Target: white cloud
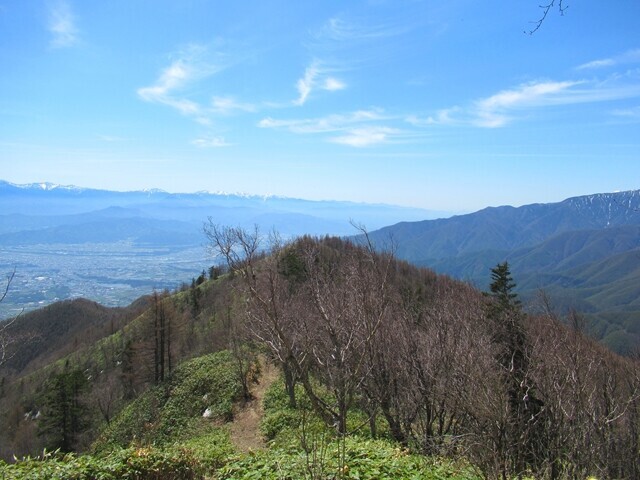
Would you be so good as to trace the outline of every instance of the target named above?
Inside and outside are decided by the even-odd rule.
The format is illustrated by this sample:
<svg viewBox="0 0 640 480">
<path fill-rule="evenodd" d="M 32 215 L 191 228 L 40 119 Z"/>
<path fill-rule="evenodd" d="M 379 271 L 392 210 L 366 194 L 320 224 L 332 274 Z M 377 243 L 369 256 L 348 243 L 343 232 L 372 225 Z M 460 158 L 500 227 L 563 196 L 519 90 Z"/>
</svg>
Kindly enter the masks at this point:
<svg viewBox="0 0 640 480">
<path fill-rule="evenodd" d="M 591 61 L 581 65 L 576 68 L 578 69 L 593 69 L 616 65 L 614 59 L 609 58 L 607 59 L 603 59 Z"/>
<path fill-rule="evenodd" d="M 233 144 L 227 142 L 223 137 L 219 136 L 212 137 L 207 137 L 195 139 L 191 143 L 196 146 L 202 148 L 216 148 L 232 146 Z"/>
<path fill-rule="evenodd" d="M 334 17 L 328 20 L 317 36 L 324 37 L 337 42 L 353 41 L 369 41 L 392 37 L 404 34 L 412 29 L 405 20 L 396 23 L 378 24 L 360 24 L 337 17 Z"/>
<path fill-rule="evenodd" d="M 180 59 L 174 62 L 168 67 L 164 69 L 159 77 L 153 85 L 146 87 L 139 88 L 137 91 L 138 95 L 145 101 L 159 103 L 167 105 L 176 109 L 181 113 L 186 115 L 199 113 L 200 109 L 198 104 L 190 100 L 182 98 L 177 98 L 171 95 L 176 91 L 184 87 L 188 82 L 194 78 L 194 72 L 184 60 Z"/>
<path fill-rule="evenodd" d="M 578 81 L 566 81 L 562 82 L 535 82 L 520 85 L 514 88 L 501 91 L 488 97 L 476 100 L 466 107 L 456 106 L 439 110 L 434 114 L 423 118 L 413 115 L 407 116 L 404 121 L 416 127 L 424 127 L 436 125 L 471 125 L 486 128 L 496 128 L 505 126 L 513 120 L 516 111 L 528 108 L 537 108 L 550 105 L 558 105 L 577 102 L 579 97 L 579 91 L 571 91 L 572 88 L 582 83 Z"/>
<path fill-rule="evenodd" d="M 358 148 L 370 146 L 386 142 L 391 134 L 392 135 L 400 132 L 394 128 L 375 126 L 359 128 L 348 130 L 345 135 L 330 138 L 329 141 L 336 143 Z"/>
<path fill-rule="evenodd" d="M 229 96 L 212 96 L 210 102 L 203 101 L 194 95 L 203 88 L 193 89 L 194 85 L 226 68 L 228 64 L 223 56 L 216 52 L 210 52 L 206 46 L 192 44 L 174 56 L 174 60 L 161 71 L 154 83 L 136 90 L 139 98 L 147 102 L 165 105 L 188 117 L 211 132 L 214 124 L 214 115 L 223 115 L 241 111 L 247 112 L 256 110 L 253 105 L 239 102 Z M 233 145 L 221 137 L 209 133 L 191 141 L 192 145 L 202 148 L 212 148 L 227 147 Z"/>
<path fill-rule="evenodd" d="M 624 109 L 619 109 L 612 111 L 613 115 L 630 119 L 640 119 L 640 106 L 637 106 Z"/>
<path fill-rule="evenodd" d="M 369 122 L 388 120 L 392 118 L 384 115 L 382 111 L 377 109 L 360 110 L 345 114 L 334 114 L 323 117 L 307 119 L 277 120 L 270 117 L 261 120 L 257 125 L 262 128 L 285 128 L 293 133 L 306 134 L 329 133 L 343 131 L 354 126 Z"/>
<path fill-rule="evenodd" d="M 177 59 L 164 69 L 152 85 L 138 89 L 137 93 L 140 98 L 149 102 L 164 104 L 175 109 L 184 115 L 195 117 L 199 123 L 207 123 L 205 111 L 199 103 L 183 96 L 178 96 L 177 93 L 184 90 L 190 84 L 207 77 L 219 71 L 224 67 L 211 62 L 207 60 L 208 52 L 207 48 L 199 45 L 192 44 L 179 54 Z"/>
<path fill-rule="evenodd" d="M 613 75 L 603 80 L 539 81 L 519 85 L 477 100 L 464 107 L 456 106 L 439 110 L 433 115 L 421 117 L 414 115 L 405 116 L 404 121 L 416 127 L 426 127 L 434 125 L 469 125 L 484 128 L 496 128 L 503 127 L 514 121 L 523 113 L 546 107 L 601 102 L 640 97 L 640 83 L 638 79 L 640 72 L 630 71 L 623 75 Z"/>
<path fill-rule="evenodd" d="M 298 99 L 294 101 L 294 104 L 299 105 L 303 105 L 306 101 L 308 97 L 311 92 L 315 79 L 318 74 L 317 65 L 313 64 L 305 70 L 304 76 L 297 81 L 296 87 L 298 91 L 299 95 Z"/>
<path fill-rule="evenodd" d="M 217 113 L 224 114 L 229 114 L 235 111 L 246 112 L 254 112 L 256 109 L 255 105 L 246 103 L 241 103 L 237 101 L 232 97 L 222 97 L 214 96 L 211 103 L 213 111 Z"/>
<path fill-rule="evenodd" d="M 543 82 L 523 84 L 513 89 L 503 91 L 475 102 L 470 112 L 472 117 L 471 123 L 477 126 L 489 128 L 503 127 L 513 119 L 508 113 L 514 109 L 531 108 L 557 104 L 575 103 L 570 101 L 568 90 L 582 82 L 565 81 L 563 82 Z"/>
<path fill-rule="evenodd" d="M 346 84 L 340 80 L 334 77 L 328 76 L 329 70 L 320 66 L 320 62 L 314 61 L 306 68 L 303 76 L 297 81 L 296 86 L 298 93 L 298 98 L 293 103 L 299 106 L 304 105 L 312 91 L 317 88 L 329 91 L 336 91 L 346 88 Z"/>
<path fill-rule="evenodd" d="M 280 120 L 269 117 L 262 119 L 257 125 L 262 128 L 274 128 L 285 129 L 296 134 L 307 134 L 330 135 L 325 139 L 330 142 L 355 147 L 365 147 L 387 142 L 392 137 L 397 137 L 405 134 L 401 130 L 384 125 L 380 125 L 381 122 L 390 122 L 398 119 L 391 116 L 385 115 L 382 110 L 371 109 L 369 110 L 360 110 L 344 114 L 332 114 L 324 117 L 305 119 Z"/>
<path fill-rule="evenodd" d="M 346 87 L 345 83 L 337 79 L 332 77 L 328 77 L 325 81 L 323 86 L 323 90 L 324 89 L 328 91 L 335 91 L 344 89 Z"/>
<path fill-rule="evenodd" d="M 504 126 L 514 118 L 512 114 L 518 110 L 542 108 L 542 107 L 603 102 L 636 97 L 640 96 L 640 85 L 632 75 L 630 79 L 623 76 L 614 75 L 607 79 L 599 82 L 589 81 L 540 82 L 521 85 L 513 89 L 500 92 L 487 98 L 476 101 L 470 111 L 471 123 L 481 127 L 487 127 L 492 128 Z"/>
<path fill-rule="evenodd" d="M 576 67 L 578 70 L 591 69 L 596 69 L 615 66 L 623 64 L 635 63 L 640 62 L 640 49 L 632 49 L 619 55 L 603 59 L 599 59 L 585 63 Z"/>
<path fill-rule="evenodd" d="M 527 106 L 537 106 L 555 103 L 554 96 L 582 82 L 566 81 L 563 82 L 543 82 L 523 84 L 513 89 L 501 91 L 489 97 L 476 102 L 477 107 L 481 110 L 491 111 L 501 109 L 517 108 Z"/>
<path fill-rule="evenodd" d="M 461 109 L 458 107 L 450 107 L 452 108 L 442 109 L 436 112 L 435 115 L 429 116 L 425 118 L 421 118 L 415 115 L 410 115 L 405 118 L 405 121 L 411 125 L 419 127 L 435 125 L 451 125 L 459 122 L 454 117 Z"/>
<path fill-rule="evenodd" d="M 52 6 L 49 12 L 48 28 L 52 36 L 50 43 L 51 48 L 63 48 L 70 47 L 76 44 L 78 40 L 78 30 L 75 24 L 75 17 L 69 5 L 66 1 L 60 0 Z"/>
</svg>

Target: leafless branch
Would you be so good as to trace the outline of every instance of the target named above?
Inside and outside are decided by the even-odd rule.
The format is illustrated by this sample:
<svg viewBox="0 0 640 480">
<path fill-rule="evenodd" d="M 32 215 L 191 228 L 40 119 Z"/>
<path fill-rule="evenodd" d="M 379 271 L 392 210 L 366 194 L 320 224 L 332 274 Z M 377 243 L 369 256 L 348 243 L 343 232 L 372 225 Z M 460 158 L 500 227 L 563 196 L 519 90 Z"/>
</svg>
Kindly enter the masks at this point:
<svg viewBox="0 0 640 480">
<path fill-rule="evenodd" d="M 531 35 L 535 33 L 535 32 L 539 30 L 546 19 L 550 11 L 553 7 L 557 5 L 559 14 L 563 16 L 565 12 L 569 7 L 565 5 L 563 0 L 550 0 L 550 2 L 546 4 L 539 5 L 539 7 L 542 11 L 541 17 L 536 21 L 532 22 L 534 26 L 531 30 L 523 32 Z"/>
</svg>

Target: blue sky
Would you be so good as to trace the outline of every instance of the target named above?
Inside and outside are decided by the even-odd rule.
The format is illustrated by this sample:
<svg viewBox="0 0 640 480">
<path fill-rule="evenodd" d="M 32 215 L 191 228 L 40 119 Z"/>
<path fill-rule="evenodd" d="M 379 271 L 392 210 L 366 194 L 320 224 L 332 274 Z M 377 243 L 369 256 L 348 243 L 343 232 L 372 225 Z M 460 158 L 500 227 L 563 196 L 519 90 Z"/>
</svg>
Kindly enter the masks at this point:
<svg viewBox="0 0 640 480">
<path fill-rule="evenodd" d="M 17 183 L 45 181 L 119 190 L 159 187 L 172 192 L 219 191 L 397 204 L 452 211 L 469 211 L 492 205 L 558 201 L 573 195 L 640 188 L 640 1 L 564 1 L 564 16 L 554 6 L 537 33 L 527 34 L 541 14 L 538 0 L 496 1 L 292 1 L 122 0 L 98 1 L 62 0 L 0 0 L 0 178 Z"/>
</svg>

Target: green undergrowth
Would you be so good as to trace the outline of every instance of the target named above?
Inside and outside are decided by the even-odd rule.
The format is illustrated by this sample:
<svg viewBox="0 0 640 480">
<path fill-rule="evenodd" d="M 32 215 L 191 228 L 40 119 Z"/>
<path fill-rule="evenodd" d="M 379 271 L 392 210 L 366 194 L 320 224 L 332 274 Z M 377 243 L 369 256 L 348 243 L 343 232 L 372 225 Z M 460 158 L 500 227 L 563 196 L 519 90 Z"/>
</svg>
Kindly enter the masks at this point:
<svg viewBox="0 0 640 480">
<path fill-rule="evenodd" d="M 317 443 L 311 443 L 308 449 L 293 446 L 289 448 L 272 446 L 269 450 L 252 453 L 223 467 L 219 472 L 219 478 L 240 480 L 263 479 L 267 480 L 306 479 L 359 479 L 363 480 L 386 479 L 407 479 L 442 480 L 447 479 L 474 480 L 480 478 L 466 465 L 443 459 L 433 459 L 413 454 L 386 440 L 349 437 L 342 439 L 317 438 Z"/>
<path fill-rule="evenodd" d="M 229 438 L 229 429 L 223 424 L 232 418 L 232 406 L 242 393 L 232 356 L 229 352 L 218 352 L 180 364 L 169 381 L 150 389 L 127 406 L 100 435 L 91 454 L 82 455 L 47 452 L 35 458 L 27 457 L 12 464 L 0 463 L 0 479 L 61 480 L 103 480 L 120 479 L 143 480 L 181 480 L 207 478 L 236 454 Z M 207 408 L 211 413 L 210 418 L 203 418 L 202 414 Z"/>
<path fill-rule="evenodd" d="M 100 451 L 114 447 L 124 447 L 133 442 L 160 445 L 190 438 L 213 425 L 216 421 L 219 423 L 231 420 L 233 403 L 240 397 L 241 389 L 231 354 L 225 351 L 196 358 L 180 365 L 173 374 L 170 381 L 152 388 L 130 403 L 102 433 L 95 445 L 95 450 Z M 203 413 L 208 409 L 210 413 L 210 418 L 203 418 Z"/>
<path fill-rule="evenodd" d="M 413 453 L 387 438 L 382 423 L 378 427 L 378 438 L 372 438 L 366 416 L 355 408 L 349 418 L 350 434 L 343 437 L 324 425 L 312 411 L 302 388 L 297 391 L 298 406 L 291 408 L 281 380 L 275 382 L 266 393 L 261 430 L 268 442 L 267 449 L 242 454 L 233 447 L 226 422 L 231 419 L 233 403 L 240 397 L 241 391 L 230 352 L 219 352 L 186 362 L 177 369 L 169 382 L 151 389 L 127 406 L 102 434 L 90 455 L 47 453 L 38 458 L 25 458 L 13 464 L 0 464 L 0 479 L 52 480 L 113 480 L 118 479 L 141 480 L 244 480 L 257 479 L 298 480 L 375 479 L 476 480 L 480 478 L 466 462 L 427 457 Z M 212 413 L 212 418 L 204 419 L 201 414 L 208 408 Z"/>
<path fill-rule="evenodd" d="M 264 416 L 261 426 L 262 431 L 269 444 L 269 449 L 247 454 L 229 462 L 218 471 L 218 478 L 232 480 L 269 479 L 277 480 L 296 479 L 322 480 L 345 479 L 426 479 L 479 480 L 480 476 L 465 462 L 439 458 L 431 458 L 412 453 L 385 437 L 386 431 L 381 424 L 378 429 L 383 438 L 371 438 L 367 417 L 356 409 L 350 416 L 348 423 L 355 431 L 346 436 L 337 435 L 335 431 L 326 427 L 311 411 L 309 403 L 301 389 L 297 391 L 297 408 L 290 408 L 282 381 L 277 381 L 267 391 L 264 401 Z"/>
<path fill-rule="evenodd" d="M 35 458 L 26 458 L 14 464 L 0 463 L 0 478 L 8 480 L 156 480 L 164 479 L 183 480 L 202 479 L 206 466 L 186 449 L 159 450 L 151 447 L 131 447 L 124 449 L 116 449 L 104 455 L 83 455 L 52 453 L 45 452 L 42 456 Z"/>
</svg>

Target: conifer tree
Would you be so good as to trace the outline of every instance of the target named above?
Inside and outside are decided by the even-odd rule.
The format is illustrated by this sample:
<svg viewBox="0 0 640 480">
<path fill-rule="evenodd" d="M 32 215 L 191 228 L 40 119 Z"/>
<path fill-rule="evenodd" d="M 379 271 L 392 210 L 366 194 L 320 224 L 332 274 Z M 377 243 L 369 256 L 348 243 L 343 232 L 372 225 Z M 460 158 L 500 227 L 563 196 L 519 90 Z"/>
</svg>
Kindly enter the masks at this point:
<svg viewBox="0 0 640 480">
<path fill-rule="evenodd" d="M 543 404 L 535 395 L 535 388 L 529 374 L 530 345 L 528 345 L 526 329 L 524 324 L 526 317 L 518 296 L 514 291 L 516 284 L 512 277 L 508 263 L 504 262 L 491 269 L 491 282 L 487 310 L 487 316 L 492 334 L 492 340 L 496 350 L 496 358 L 502 370 L 503 386 L 507 400 L 506 411 L 508 412 L 503 430 L 504 434 L 499 448 L 504 456 L 502 478 L 514 475 L 520 475 L 529 467 L 534 466 L 538 459 L 542 457 L 540 450 L 543 446 L 540 416 L 543 410 Z"/>
<path fill-rule="evenodd" d="M 58 449 L 64 452 L 70 452 L 76 450 L 79 436 L 87 427 L 86 417 L 87 409 L 82 400 L 82 395 L 87 387 L 88 383 L 82 371 L 78 369 L 68 370 L 68 364 L 62 373 L 54 374 L 47 382 L 43 398 L 42 417 L 38 426 L 38 435 L 46 438 L 47 448 Z"/>
</svg>

